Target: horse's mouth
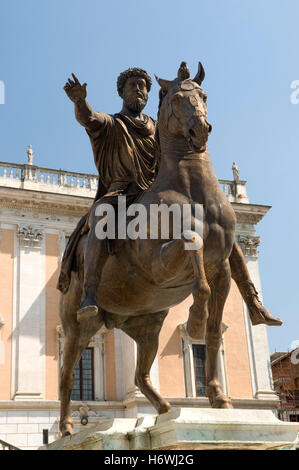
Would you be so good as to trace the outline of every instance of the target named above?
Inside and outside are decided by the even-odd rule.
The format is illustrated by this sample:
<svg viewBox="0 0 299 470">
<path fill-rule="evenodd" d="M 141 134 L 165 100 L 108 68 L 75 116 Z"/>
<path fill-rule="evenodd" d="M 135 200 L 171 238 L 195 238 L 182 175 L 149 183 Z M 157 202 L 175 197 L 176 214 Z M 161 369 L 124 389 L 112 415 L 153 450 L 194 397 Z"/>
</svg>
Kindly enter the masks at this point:
<svg viewBox="0 0 299 470">
<path fill-rule="evenodd" d="M 188 143 L 191 149 L 199 153 L 201 153 L 205 151 L 206 149 L 206 145 L 208 136 L 201 135 L 201 138 L 198 138 L 195 133 L 191 128 L 189 131 L 189 136 L 187 137 Z"/>
</svg>

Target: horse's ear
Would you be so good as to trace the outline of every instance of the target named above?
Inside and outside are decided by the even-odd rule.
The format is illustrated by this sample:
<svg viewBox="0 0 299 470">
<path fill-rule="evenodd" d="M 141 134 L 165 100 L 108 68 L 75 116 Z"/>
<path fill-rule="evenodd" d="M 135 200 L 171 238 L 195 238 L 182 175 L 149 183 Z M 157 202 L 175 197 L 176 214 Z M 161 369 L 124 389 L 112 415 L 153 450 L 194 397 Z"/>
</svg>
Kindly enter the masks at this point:
<svg viewBox="0 0 299 470">
<path fill-rule="evenodd" d="M 181 81 L 185 80 L 186 79 L 190 78 L 190 71 L 186 62 L 181 62 L 181 63 L 180 67 L 178 71 L 177 78 Z"/>
<path fill-rule="evenodd" d="M 199 62 L 198 67 L 198 71 L 196 75 L 193 80 L 194 81 L 200 85 L 202 85 L 201 84 L 205 77 L 205 73 L 204 68 L 201 62 Z"/>
<path fill-rule="evenodd" d="M 172 83 L 173 82 L 165 79 L 160 78 L 155 75 L 155 77 L 160 86 L 164 92 L 167 92 L 171 89 Z"/>
</svg>

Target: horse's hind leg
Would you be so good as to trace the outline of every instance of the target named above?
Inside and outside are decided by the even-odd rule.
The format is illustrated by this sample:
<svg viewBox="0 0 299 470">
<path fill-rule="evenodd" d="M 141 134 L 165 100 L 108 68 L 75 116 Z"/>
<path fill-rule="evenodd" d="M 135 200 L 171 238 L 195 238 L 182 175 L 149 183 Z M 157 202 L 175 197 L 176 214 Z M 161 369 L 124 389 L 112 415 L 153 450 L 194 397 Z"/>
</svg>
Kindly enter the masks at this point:
<svg viewBox="0 0 299 470">
<path fill-rule="evenodd" d="M 137 363 L 135 377 L 135 383 L 139 388 L 141 392 L 145 395 L 155 408 L 159 414 L 161 414 L 169 411 L 171 407 L 169 403 L 161 397 L 159 393 L 153 388 L 150 378 L 150 370 L 158 349 L 158 341 L 159 335 L 164 319 L 168 312 L 168 310 L 151 315 L 146 315 L 131 318 L 122 326 L 122 330 L 137 342 Z"/>
<path fill-rule="evenodd" d="M 60 399 L 61 403 L 60 410 L 60 430 L 63 436 L 73 434 L 73 427 L 71 415 L 71 394 L 73 386 L 74 376 L 74 369 L 76 364 L 79 360 L 85 348 L 87 348 L 91 338 L 101 327 L 103 323 L 100 316 L 93 318 L 81 325 L 76 321 L 76 302 L 72 302 L 72 296 L 69 301 L 62 302 L 62 308 L 64 308 L 64 315 L 62 315 L 62 320 L 65 337 L 63 352 L 63 364 L 60 373 Z"/>
<path fill-rule="evenodd" d="M 221 344 L 222 334 L 222 319 L 224 306 L 229 292 L 231 275 L 228 259 L 223 265 L 211 284 L 211 294 L 209 302 L 209 316 L 207 324 L 206 342 L 207 350 L 207 383 L 206 392 L 212 407 L 217 408 L 232 408 L 231 400 L 223 392 L 220 384 L 218 370 L 218 352 Z"/>
<path fill-rule="evenodd" d="M 82 344 L 80 346 L 80 341 L 79 334 L 80 336 L 79 328 L 71 330 L 66 333 L 63 352 L 63 363 L 60 374 L 60 399 L 61 403 L 60 407 L 61 411 L 60 416 L 60 430 L 63 436 L 73 434 L 73 427 L 71 415 L 71 394 L 73 386 L 74 376 L 74 369 L 76 364 L 79 360 L 86 346 Z"/>
</svg>

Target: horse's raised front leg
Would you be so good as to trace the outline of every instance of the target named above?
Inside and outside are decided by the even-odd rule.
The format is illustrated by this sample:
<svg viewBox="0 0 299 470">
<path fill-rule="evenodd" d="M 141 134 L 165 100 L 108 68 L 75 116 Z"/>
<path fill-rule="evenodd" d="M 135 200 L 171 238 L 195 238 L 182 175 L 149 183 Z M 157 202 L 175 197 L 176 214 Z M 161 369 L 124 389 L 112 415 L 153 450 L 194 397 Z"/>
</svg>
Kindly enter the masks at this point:
<svg viewBox="0 0 299 470">
<path fill-rule="evenodd" d="M 150 378 L 150 369 L 157 353 L 159 335 L 164 319 L 169 311 L 167 310 L 151 315 L 146 315 L 129 319 L 121 328 L 121 329 L 137 342 L 137 363 L 135 377 L 135 385 L 139 387 L 140 391 L 145 395 L 155 408 L 159 414 L 161 414 L 169 411 L 171 407 L 169 403 L 161 397 L 161 395 L 153 388 Z"/>
<path fill-rule="evenodd" d="M 203 246 L 197 250 L 192 250 L 188 252 L 191 259 L 195 276 L 192 293 L 193 297 L 193 303 L 190 308 L 188 321 L 187 324 L 187 329 L 188 333 L 191 337 L 200 339 L 205 337 L 207 320 L 209 316 L 208 303 L 210 295 L 210 288 L 207 281 L 204 267 L 203 252 Z"/>
<path fill-rule="evenodd" d="M 222 338 L 222 319 L 224 306 L 229 292 L 231 275 L 229 263 L 227 260 L 223 265 L 211 284 L 211 295 L 209 301 L 209 316 L 207 324 L 206 340 L 207 352 L 207 383 L 206 392 L 212 407 L 217 408 L 232 408 L 231 400 L 223 393 L 219 379 L 218 366 L 218 354 Z"/>
</svg>

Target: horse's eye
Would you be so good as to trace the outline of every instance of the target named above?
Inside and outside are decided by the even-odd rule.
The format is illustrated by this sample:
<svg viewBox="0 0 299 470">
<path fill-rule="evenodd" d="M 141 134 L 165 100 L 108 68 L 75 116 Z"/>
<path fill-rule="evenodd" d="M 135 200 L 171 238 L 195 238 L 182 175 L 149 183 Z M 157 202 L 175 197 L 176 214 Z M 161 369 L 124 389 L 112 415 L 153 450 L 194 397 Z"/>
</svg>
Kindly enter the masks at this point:
<svg viewBox="0 0 299 470">
<path fill-rule="evenodd" d="M 189 98 L 190 103 L 194 106 L 197 106 L 199 104 L 199 100 L 198 100 L 197 96 L 191 95 Z"/>
<path fill-rule="evenodd" d="M 202 93 L 199 94 L 200 97 L 203 101 L 205 104 L 207 101 L 207 95 Z"/>
</svg>

